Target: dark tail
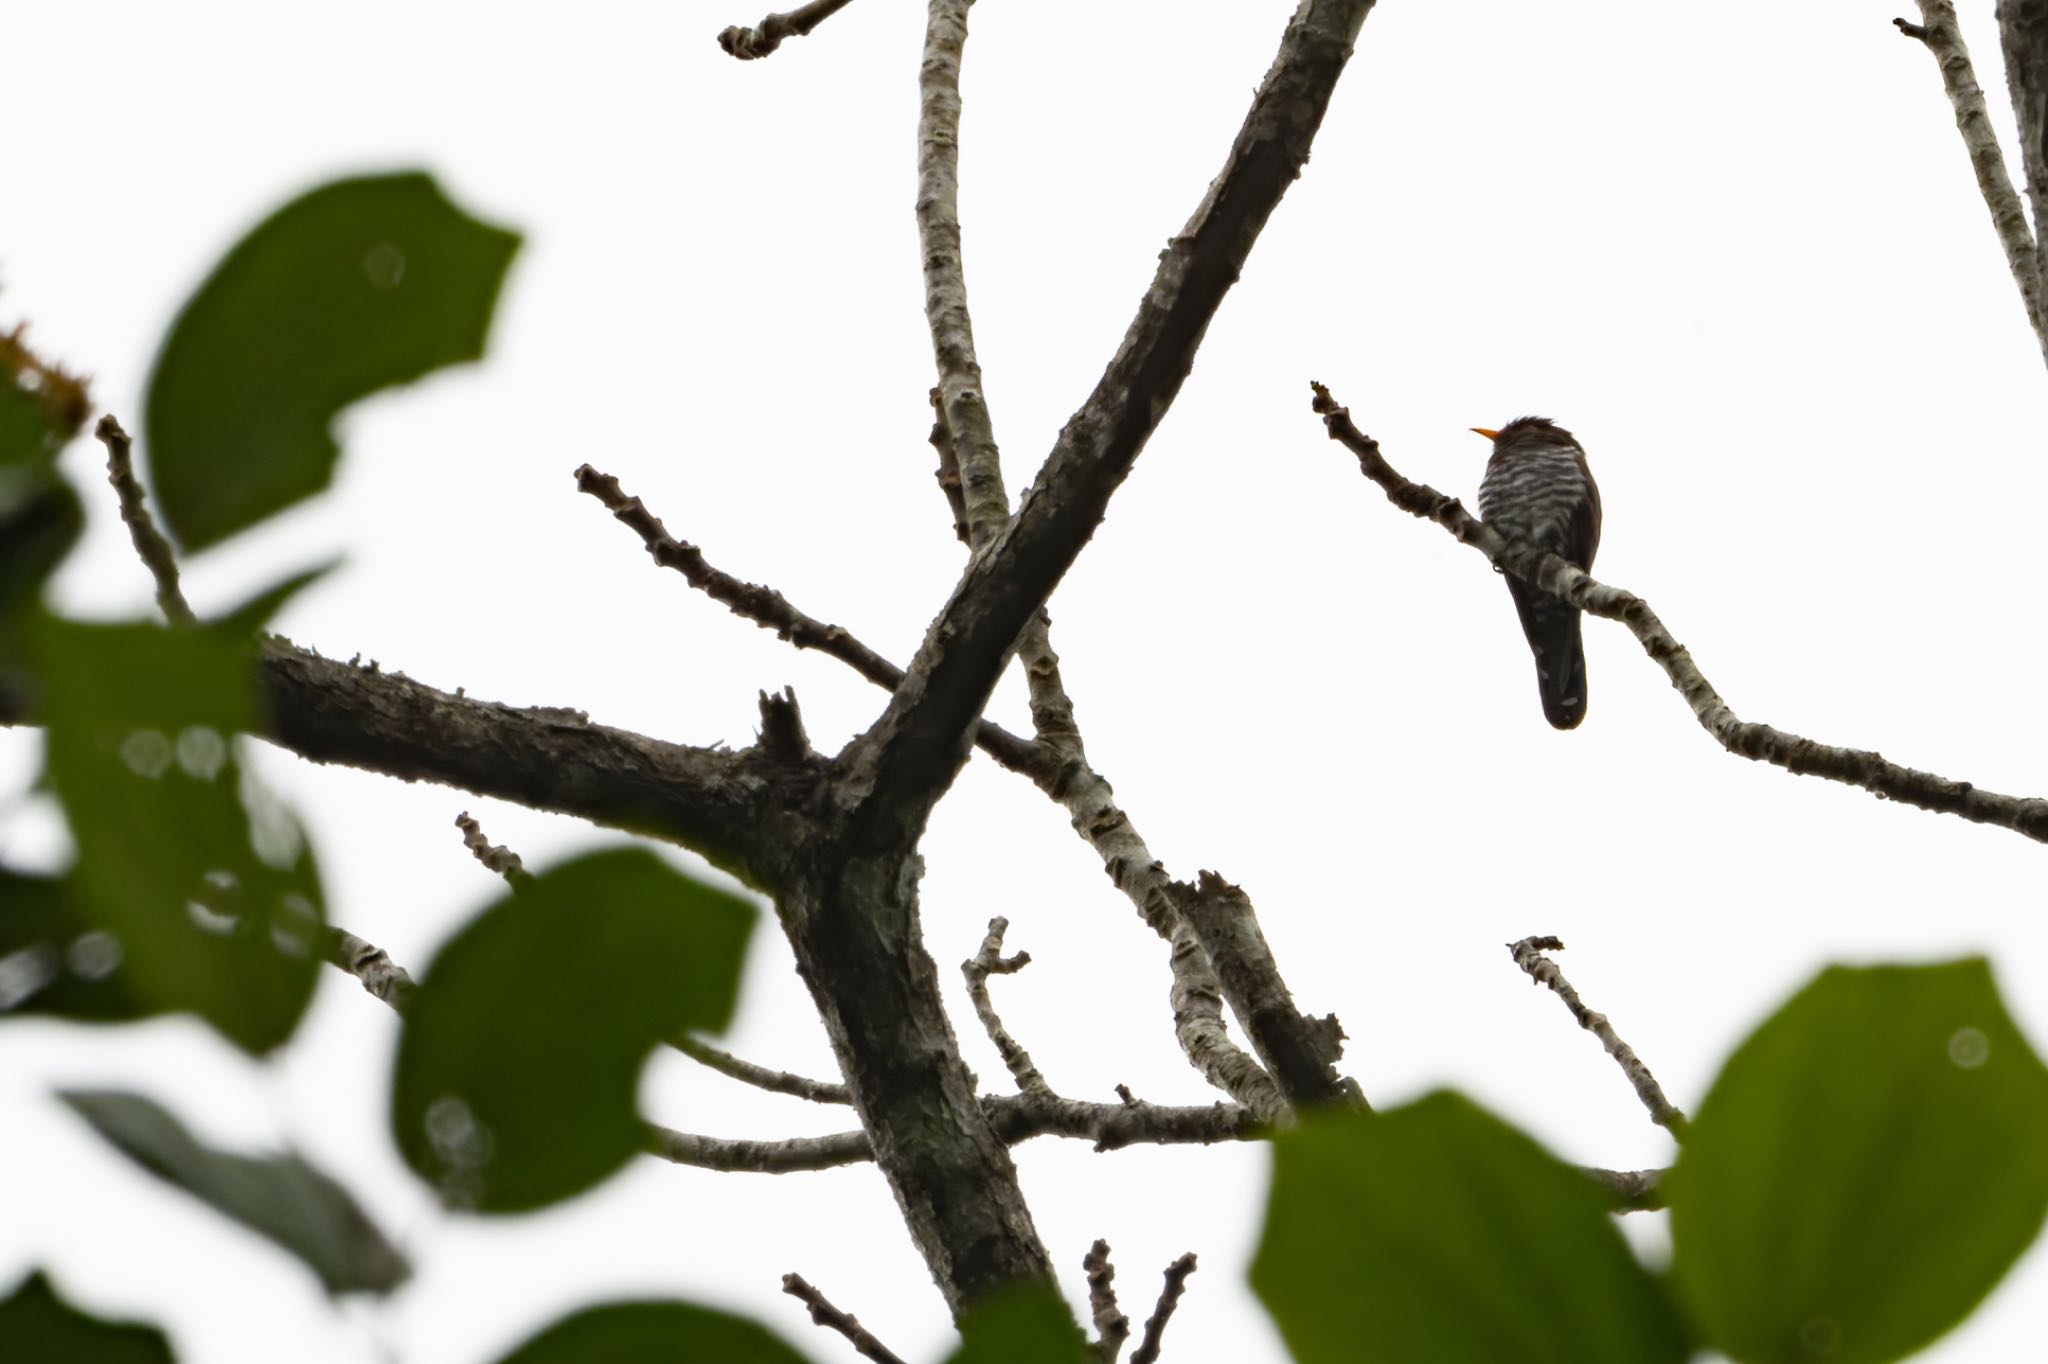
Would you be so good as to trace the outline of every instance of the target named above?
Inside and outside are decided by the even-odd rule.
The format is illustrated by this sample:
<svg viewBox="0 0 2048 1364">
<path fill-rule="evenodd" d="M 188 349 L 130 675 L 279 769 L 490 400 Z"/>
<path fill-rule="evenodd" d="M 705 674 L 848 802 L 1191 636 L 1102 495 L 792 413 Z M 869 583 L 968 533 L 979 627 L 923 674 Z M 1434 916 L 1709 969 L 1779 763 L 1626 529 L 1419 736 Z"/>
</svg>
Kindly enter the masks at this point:
<svg viewBox="0 0 2048 1364">
<path fill-rule="evenodd" d="M 1577 728 L 1587 712 L 1586 670 L 1581 634 L 1581 611 L 1532 586 L 1510 576 L 1508 584 L 1536 664 L 1541 700 L 1547 721 L 1558 730 Z"/>
</svg>

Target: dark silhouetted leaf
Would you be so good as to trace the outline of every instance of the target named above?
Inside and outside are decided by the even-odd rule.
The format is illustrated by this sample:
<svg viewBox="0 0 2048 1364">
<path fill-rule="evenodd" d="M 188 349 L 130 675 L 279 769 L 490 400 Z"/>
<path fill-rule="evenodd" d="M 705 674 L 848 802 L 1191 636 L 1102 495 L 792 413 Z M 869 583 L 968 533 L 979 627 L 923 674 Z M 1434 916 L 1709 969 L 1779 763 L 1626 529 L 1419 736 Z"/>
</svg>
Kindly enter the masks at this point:
<svg viewBox="0 0 2048 1364">
<path fill-rule="evenodd" d="M 1865 1364 L 1908 1356 L 1957 1323 L 1986 1295 L 2038 1233 L 2048 1210 L 2048 1073 L 2003 1008 L 1985 961 L 1972 959 L 1932 967 L 1828 968 L 1737 1048 L 1702 1105 L 1669 1183 L 1675 1246 L 1673 1273 L 1711 1344 L 1739 1360 Z"/>
<path fill-rule="evenodd" d="M 1051 1289 L 1033 1286 L 1005 1293 L 973 1309 L 962 1325 L 963 1345 L 949 1357 L 947 1364 L 1086 1364 L 1093 1358 L 1065 1301 Z M 1189 1358 L 1200 1352 L 1189 1350 Z"/>
<path fill-rule="evenodd" d="M 170 1364 L 175 1357 L 163 1332 L 145 1325 L 108 1321 L 83 1312 L 60 1299 L 44 1273 L 31 1273 L 6 1300 L 0 1302 L 0 1358 L 15 1364 Z"/>
<path fill-rule="evenodd" d="M 755 916 L 752 906 L 676 872 L 645 849 L 622 848 L 588 855 L 539 876 L 490 906 L 446 945 L 426 970 L 403 1027 L 394 1081 L 393 1130 L 405 1158 L 453 1204 L 489 1211 L 522 1211 L 577 1194 L 611 1174 L 640 1147 L 642 1126 L 634 1102 L 640 1070 L 655 1044 L 686 1029 L 722 1030 L 731 1015 L 745 944 Z"/>
<path fill-rule="evenodd" d="M 279 209 L 233 248 L 185 306 L 167 337 L 150 380 L 145 420 L 151 475 L 163 518 L 188 549 L 203 549 L 328 486 L 339 450 L 328 428 L 337 412 L 372 393 L 482 354 L 498 291 L 520 237 L 470 218 L 424 173 L 346 179 L 317 188 Z"/>
<path fill-rule="evenodd" d="M 355 1292 L 387 1293 L 404 1281 L 410 1271 L 404 1259 L 341 1185 L 294 1154 L 254 1157 L 216 1151 L 200 1143 L 172 1113 L 145 1096 L 119 1091 L 66 1091 L 58 1096 L 122 1153 L 153 1174 L 196 1197 L 224 1215 L 284 1247 L 310 1267 L 331 1295 Z"/>
<path fill-rule="evenodd" d="M 685 1361 L 724 1364 L 810 1364 L 807 1357 L 755 1322 L 712 1309 L 678 1301 L 619 1302 L 588 1308 L 557 1321 L 504 1357 L 499 1364 L 679 1364 Z"/>
<path fill-rule="evenodd" d="M 1689 1356 L 1687 1336 L 1658 1281 L 1635 1260 L 1607 1211 L 1605 1197 L 1584 1175 L 1550 1156 L 1529 1138 L 1458 1095 L 1440 1092 L 1381 1115 L 1323 1116 L 1274 1137 L 1274 1172 L 1264 1232 L 1250 1278 L 1300 1364 L 1432 1364 L 1436 1361 L 1513 1361 L 1518 1364 L 1675 1364 Z"/>
<path fill-rule="evenodd" d="M 134 996 L 121 969 L 121 947 L 111 934 L 94 927 L 76 912 L 62 880 L 0 871 L 0 1016 L 49 1015 L 84 1021 L 128 1021 L 156 1013 Z"/>
<path fill-rule="evenodd" d="M 36 629 L 36 660 L 44 685 L 48 771 L 68 816 L 79 852 L 66 889 L 78 922 L 115 938 L 127 987 L 145 1008 L 194 1011 L 242 1048 L 260 1054 L 289 1037 L 311 994 L 322 930 L 322 897 L 313 858 L 296 820 L 235 761 L 236 735 L 253 726 L 258 715 L 251 642 L 223 625 L 175 631 L 151 625 L 92 625 L 45 619 Z"/>
<path fill-rule="evenodd" d="M 20 328 L 0 334 L 0 658 L 20 658 L 9 616 L 32 600 L 46 576 L 64 556 L 82 529 L 83 517 L 78 497 L 54 467 L 57 454 L 77 435 L 91 406 L 83 381 L 40 359 L 28 349 Z"/>
</svg>

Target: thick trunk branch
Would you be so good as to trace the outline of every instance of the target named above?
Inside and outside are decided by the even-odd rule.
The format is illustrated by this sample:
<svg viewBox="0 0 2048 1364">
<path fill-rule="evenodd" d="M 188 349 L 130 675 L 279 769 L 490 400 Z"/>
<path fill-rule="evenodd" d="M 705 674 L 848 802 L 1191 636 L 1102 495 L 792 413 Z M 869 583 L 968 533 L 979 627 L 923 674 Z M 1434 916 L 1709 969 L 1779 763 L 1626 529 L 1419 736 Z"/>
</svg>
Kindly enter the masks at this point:
<svg viewBox="0 0 2048 1364">
<path fill-rule="evenodd" d="M 783 885 L 777 906 L 803 978 L 826 1027 L 856 1112 L 916 1244 L 955 1317 L 1020 1279 L 1055 1283 L 1054 1268 L 1034 1225 L 1005 1142 L 990 1125 L 941 1003 L 936 970 L 922 943 L 915 896 L 922 863 L 912 852 L 860 858 L 815 871 L 797 870 Z"/>
<path fill-rule="evenodd" d="M 777 822 L 769 775 L 751 750 L 733 752 L 672 744 L 590 722 L 581 712 L 551 708 L 520 709 L 439 691 L 398 674 L 328 659 L 273 637 L 262 644 L 259 675 L 269 718 L 261 736 L 313 761 L 357 767 L 408 781 L 430 781 L 682 844 L 756 885 L 762 884 L 763 848 L 772 854 L 786 831 L 767 827 Z"/>
</svg>

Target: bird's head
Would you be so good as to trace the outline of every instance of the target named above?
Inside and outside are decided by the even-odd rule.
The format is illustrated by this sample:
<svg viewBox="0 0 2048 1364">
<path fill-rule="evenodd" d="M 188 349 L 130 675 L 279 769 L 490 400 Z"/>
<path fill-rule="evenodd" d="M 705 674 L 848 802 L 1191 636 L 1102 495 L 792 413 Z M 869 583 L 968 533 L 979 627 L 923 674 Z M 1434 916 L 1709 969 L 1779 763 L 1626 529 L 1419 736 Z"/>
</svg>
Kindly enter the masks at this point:
<svg viewBox="0 0 2048 1364">
<path fill-rule="evenodd" d="M 1498 430 L 1486 428 L 1469 428 L 1474 432 L 1494 442 L 1496 450 L 1545 446 L 1576 446 L 1577 442 L 1570 432 L 1548 418 L 1533 416 L 1518 417 Z"/>
</svg>

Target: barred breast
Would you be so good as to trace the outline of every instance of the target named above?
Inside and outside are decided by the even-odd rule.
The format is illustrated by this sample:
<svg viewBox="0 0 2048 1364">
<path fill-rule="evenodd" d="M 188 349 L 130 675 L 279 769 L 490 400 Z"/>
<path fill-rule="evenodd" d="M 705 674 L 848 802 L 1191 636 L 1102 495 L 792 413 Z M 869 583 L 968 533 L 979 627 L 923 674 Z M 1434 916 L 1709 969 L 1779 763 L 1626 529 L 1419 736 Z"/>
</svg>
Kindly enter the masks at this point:
<svg viewBox="0 0 2048 1364">
<path fill-rule="evenodd" d="M 1588 484 L 1573 450 L 1562 446 L 1522 450 L 1490 461 L 1477 498 L 1481 515 L 1507 535 L 1531 542 L 1553 552 L 1570 555 L 1573 549 L 1571 530 L 1574 514 L 1589 498 Z"/>
</svg>

